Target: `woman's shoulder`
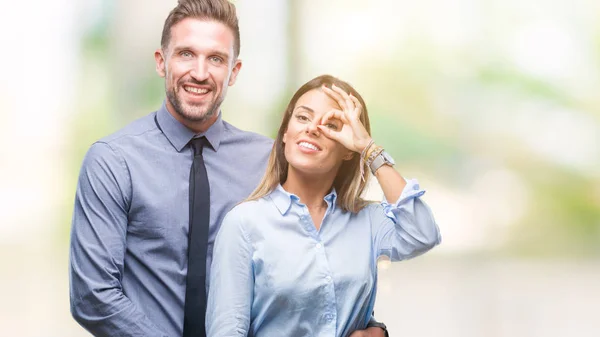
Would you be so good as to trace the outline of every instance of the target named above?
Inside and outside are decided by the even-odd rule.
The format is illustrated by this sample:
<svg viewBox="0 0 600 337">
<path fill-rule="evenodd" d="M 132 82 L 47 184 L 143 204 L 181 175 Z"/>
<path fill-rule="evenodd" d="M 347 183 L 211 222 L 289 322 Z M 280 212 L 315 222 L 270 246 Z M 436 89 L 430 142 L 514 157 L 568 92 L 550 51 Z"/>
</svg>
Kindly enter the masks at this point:
<svg viewBox="0 0 600 337">
<path fill-rule="evenodd" d="M 232 229 L 237 227 L 236 231 L 241 231 L 247 238 L 251 238 L 258 232 L 265 230 L 264 224 L 267 220 L 265 219 L 270 219 L 268 202 L 267 202 L 264 197 L 259 199 L 244 201 L 238 204 L 229 211 L 225 217 L 221 225 L 224 228 Z"/>
<path fill-rule="evenodd" d="M 264 196 L 263 198 L 252 200 L 246 200 L 241 202 L 235 206 L 228 212 L 228 216 L 235 216 L 237 217 L 256 214 L 256 213 L 261 211 L 259 210 L 264 207 Z"/>
<path fill-rule="evenodd" d="M 364 205 L 358 213 L 359 214 L 369 214 L 367 213 L 372 212 L 375 210 L 382 208 L 382 206 L 381 202 L 374 201 L 372 200 L 362 200 L 364 204 Z"/>
<path fill-rule="evenodd" d="M 383 214 L 384 212 L 384 208 L 381 202 L 374 201 L 370 200 L 364 200 L 364 204 L 363 206 L 355 215 L 358 219 L 371 218 L 379 214 Z"/>
<path fill-rule="evenodd" d="M 227 213 L 226 218 L 229 221 L 236 221 L 246 223 L 253 221 L 250 220 L 260 218 L 266 213 L 268 206 L 268 202 L 264 199 L 269 197 L 263 197 L 258 199 L 253 200 L 249 200 L 243 201 L 235 206 Z"/>
</svg>

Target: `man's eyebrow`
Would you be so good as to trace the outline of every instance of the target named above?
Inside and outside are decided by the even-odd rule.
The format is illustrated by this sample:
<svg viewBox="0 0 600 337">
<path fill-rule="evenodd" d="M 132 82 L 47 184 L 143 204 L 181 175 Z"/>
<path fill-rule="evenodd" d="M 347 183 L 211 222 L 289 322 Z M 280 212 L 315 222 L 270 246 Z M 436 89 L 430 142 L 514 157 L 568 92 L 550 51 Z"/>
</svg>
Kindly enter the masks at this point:
<svg viewBox="0 0 600 337">
<path fill-rule="evenodd" d="M 213 54 L 221 57 L 226 60 L 230 59 L 229 58 L 229 54 L 225 52 L 219 51 L 214 51 Z"/>
<path fill-rule="evenodd" d="M 309 111 L 310 112 L 314 113 L 314 110 L 306 106 L 302 105 L 297 107 L 295 107 L 297 108 L 293 110 L 297 110 L 301 108 L 302 108 Z"/>
<path fill-rule="evenodd" d="M 192 48 L 190 46 L 184 45 L 179 45 L 177 46 L 173 46 L 173 49 L 172 49 L 174 53 L 180 52 L 185 50 L 192 51 Z"/>
<path fill-rule="evenodd" d="M 188 50 L 194 53 L 196 53 L 196 52 L 192 46 L 188 45 L 179 45 L 173 47 L 173 51 L 175 52 L 179 52 L 184 50 Z M 216 55 L 223 58 L 224 59 L 229 59 L 229 54 L 226 52 L 217 50 L 213 50 L 208 54 Z"/>
</svg>

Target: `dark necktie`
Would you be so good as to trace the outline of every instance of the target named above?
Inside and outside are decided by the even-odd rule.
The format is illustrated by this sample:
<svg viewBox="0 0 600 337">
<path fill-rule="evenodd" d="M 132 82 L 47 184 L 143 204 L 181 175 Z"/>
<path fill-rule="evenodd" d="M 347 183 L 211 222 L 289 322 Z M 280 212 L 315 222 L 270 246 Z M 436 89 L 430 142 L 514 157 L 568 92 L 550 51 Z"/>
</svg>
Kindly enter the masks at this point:
<svg viewBox="0 0 600 337">
<path fill-rule="evenodd" d="M 185 337 L 192 337 L 205 336 L 206 290 L 205 284 L 206 280 L 206 261 L 210 212 L 210 189 L 202 151 L 207 142 L 205 137 L 191 139 L 190 144 L 194 151 L 194 157 L 189 179 L 189 200 L 190 214 L 188 244 L 188 258 L 183 335 Z"/>
</svg>

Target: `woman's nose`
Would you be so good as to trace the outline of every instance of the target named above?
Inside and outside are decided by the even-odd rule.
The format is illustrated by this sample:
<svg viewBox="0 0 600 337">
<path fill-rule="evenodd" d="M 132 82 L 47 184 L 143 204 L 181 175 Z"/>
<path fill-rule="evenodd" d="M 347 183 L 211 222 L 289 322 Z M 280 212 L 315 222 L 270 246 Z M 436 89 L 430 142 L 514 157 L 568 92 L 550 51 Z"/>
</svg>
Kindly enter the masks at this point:
<svg viewBox="0 0 600 337">
<path fill-rule="evenodd" d="M 307 124 L 306 131 L 307 134 L 311 134 L 314 136 L 318 136 L 320 135 L 320 131 L 318 127 L 316 126 L 319 125 L 315 122 L 312 122 Z"/>
</svg>

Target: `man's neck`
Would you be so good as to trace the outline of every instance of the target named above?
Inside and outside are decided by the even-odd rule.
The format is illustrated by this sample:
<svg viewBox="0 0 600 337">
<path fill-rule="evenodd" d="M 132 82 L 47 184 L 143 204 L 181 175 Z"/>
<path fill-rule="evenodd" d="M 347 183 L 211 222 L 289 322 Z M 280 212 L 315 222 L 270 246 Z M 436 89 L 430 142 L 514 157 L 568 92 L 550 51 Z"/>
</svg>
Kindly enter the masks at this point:
<svg viewBox="0 0 600 337">
<path fill-rule="evenodd" d="M 196 134 L 200 134 L 205 132 L 218 120 L 219 116 L 219 112 L 216 113 L 208 119 L 200 121 L 195 121 L 187 119 L 179 114 L 175 112 L 175 111 L 171 104 L 167 101 L 166 107 L 168 112 L 178 121 Z"/>
</svg>

